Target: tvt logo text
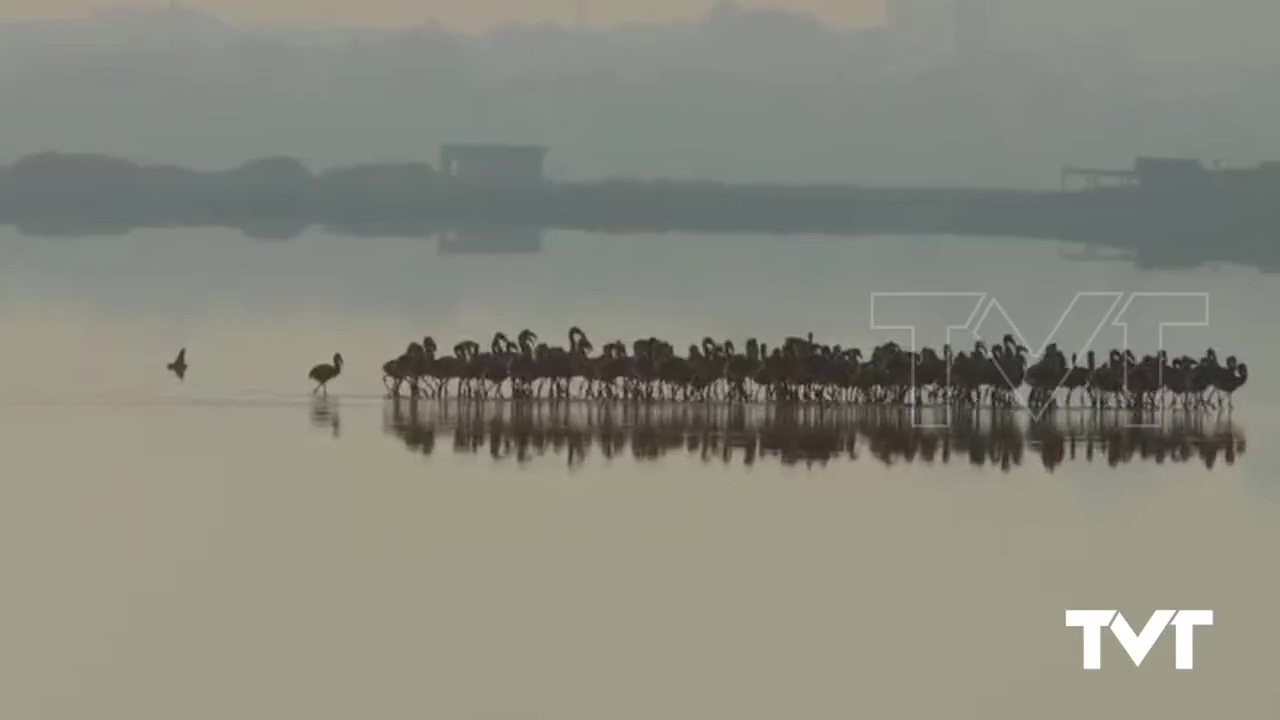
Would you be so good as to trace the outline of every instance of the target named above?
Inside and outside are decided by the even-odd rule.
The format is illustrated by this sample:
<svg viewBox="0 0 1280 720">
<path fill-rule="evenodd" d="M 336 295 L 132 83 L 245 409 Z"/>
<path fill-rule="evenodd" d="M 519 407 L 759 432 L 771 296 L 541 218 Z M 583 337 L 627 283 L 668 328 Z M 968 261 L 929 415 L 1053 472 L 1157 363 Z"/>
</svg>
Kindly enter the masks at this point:
<svg viewBox="0 0 1280 720">
<path fill-rule="evenodd" d="M 1169 624 L 1175 626 L 1175 668 L 1189 670 L 1194 668 L 1194 626 L 1213 626 L 1213 610 L 1156 610 L 1140 633 L 1135 633 L 1123 615 L 1115 610 L 1065 610 L 1066 627 L 1082 627 L 1083 643 L 1083 669 L 1101 669 L 1101 632 L 1103 627 L 1109 627 L 1136 666 L 1140 666 L 1147 655 Z"/>
</svg>

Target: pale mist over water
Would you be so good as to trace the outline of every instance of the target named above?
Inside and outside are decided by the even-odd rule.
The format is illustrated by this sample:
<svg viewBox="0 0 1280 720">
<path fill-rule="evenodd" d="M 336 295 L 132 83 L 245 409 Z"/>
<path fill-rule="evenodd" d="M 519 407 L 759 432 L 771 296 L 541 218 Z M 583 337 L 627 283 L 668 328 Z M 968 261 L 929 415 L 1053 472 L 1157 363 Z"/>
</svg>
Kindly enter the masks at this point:
<svg viewBox="0 0 1280 720">
<path fill-rule="evenodd" d="M 1234 265 L 1176 272 L 1138 269 L 1126 261 L 1072 259 L 1073 249 L 1043 242 L 974 239 L 595 235 L 547 231 L 540 252 L 518 255 L 439 255 L 435 240 L 344 237 L 311 231 L 286 242 L 260 242 L 223 229 L 140 231 L 117 237 L 37 238 L 0 230 L 0 336 L 6 337 L 0 404 L 6 478 L 0 485 L 0 561 L 7 573 L 0 715 L 48 718 L 488 718 L 1207 717 L 1273 717 L 1277 587 L 1270 570 L 1279 496 L 1272 487 L 1280 458 L 1268 440 L 1280 394 L 1267 369 L 1276 352 L 1278 277 Z M 597 344 L 658 334 L 682 348 L 705 337 L 778 341 L 795 334 L 866 348 L 903 335 L 871 329 L 871 292 L 991 292 L 1035 350 L 1078 291 L 1209 293 L 1209 328 L 1169 328 L 1170 352 L 1236 354 L 1254 370 L 1231 412 L 1186 421 L 1200 431 L 1248 440 L 1205 460 L 1087 457 L 1083 439 L 1049 470 L 1024 420 L 1018 462 L 974 464 L 958 439 L 949 460 L 920 443 L 904 456 L 880 419 L 827 417 L 840 446 L 827 462 L 787 462 L 796 437 L 761 407 L 737 419 L 670 412 L 657 420 L 578 407 L 570 417 L 519 420 L 498 407 L 464 432 L 465 412 L 424 404 L 418 421 L 384 399 L 378 365 L 427 333 L 441 345 L 529 328 L 553 344 L 579 324 Z M 1117 608 L 1138 626 L 1157 608 L 1214 609 L 1216 625 L 1196 631 L 1196 670 L 1175 672 L 1170 632 L 1139 669 L 1105 636 L 1102 672 L 1082 672 L 1080 631 L 1063 627 L 1064 608 Z M 1154 351 L 1154 326 L 1187 306 L 1133 306 L 1134 352 Z M 339 351 L 348 364 L 319 406 L 305 372 Z M 1073 314 L 1057 339 L 1068 355 L 1096 328 Z M 191 369 L 181 384 L 163 366 L 185 345 Z M 750 464 L 741 445 L 723 462 L 723 446 L 747 437 L 762 448 Z M 1012 441 L 988 418 L 989 444 L 1006 453 Z M 1061 421 L 1098 440 L 1086 412 Z M 1119 346 L 1121 329 L 1107 325 L 1094 346 Z M 706 425 L 733 422 L 739 429 L 716 436 Z M 626 436 L 610 459 L 608 437 Z"/>
</svg>

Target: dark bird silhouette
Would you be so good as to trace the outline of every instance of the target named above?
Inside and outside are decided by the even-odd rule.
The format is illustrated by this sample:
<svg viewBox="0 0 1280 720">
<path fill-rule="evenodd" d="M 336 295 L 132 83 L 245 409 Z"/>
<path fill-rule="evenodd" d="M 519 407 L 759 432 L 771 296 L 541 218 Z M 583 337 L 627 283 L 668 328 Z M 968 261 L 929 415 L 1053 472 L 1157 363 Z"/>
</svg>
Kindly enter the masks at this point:
<svg viewBox="0 0 1280 720">
<path fill-rule="evenodd" d="M 175 374 L 180 380 L 184 380 L 188 366 L 185 359 L 186 348 L 184 346 L 180 351 L 174 360 L 167 365 L 167 369 Z"/>
<path fill-rule="evenodd" d="M 335 353 L 332 364 L 327 364 L 323 363 L 315 366 L 309 371 L 309 378 L 317 382 L 317 387 L 313 390 L 313 394 L 323 389 L 327 396 L 327 383 L 340 374 L 343 366 L 343 359 L 340 353 Z"/>
<path fill-rule="evenodd" d="M 664 400 L 799 403 L 920 406 L 939 403 L 971 407 L 1052 407 L 1072 404 L 1074 390 L 1087 407 L 1148 410 L 1175 402 L 1184 407 L 1206 407 L 1215 396 L 1230 406 L 1232 394 L 1248 382 L 1248 366 L 1231 356 L 1223 366 L 1211 347 L 1199 361 L 1190 356 L 1171 358 L 1162 351 L 1137 357 L 1131 349 L 1112 349 L 1100 364 L 1095 350 L 1088 350 L 1084 366 L 1051 343 L 1035 358 L 1009 334 L 993 346 L 976 340 L 971 351 L 957 351 L 947 343 L 940 352 L 930 347 L 910 351 L 892 342 L 863 350 L 817 342 L 812 334 L 787 337 L 776 347 L 749 337 L 741 354 L 732 341 L 707 337 L 681 354 L 673 344 L 655 337 L 639 338 L 629 344 L 619 340 L 603 344 L 599 355 L 581 328 L 570 328 L 567 348 L 539 343 L 531 330 L 522 331 L 514 344 L 501 332 L 495 334 L 489 352 L 470 339 L 456 343 L 452 356 L 436 357 L 436 341 L 428 336 L 382 366 L 384 381 L 394 397 L 401 382 L 409 382 L 411 398 L 417 383 L 424 383 L 433 397 L 448 397 L 451 383 L 459 397 L 483 399 L 508 387 L 513 398 L 541 398 L 624 399 L 643 402 Z M 1026 384 L 1032 391 L 1024 400 L 1019 390 Z"/>
</svg>

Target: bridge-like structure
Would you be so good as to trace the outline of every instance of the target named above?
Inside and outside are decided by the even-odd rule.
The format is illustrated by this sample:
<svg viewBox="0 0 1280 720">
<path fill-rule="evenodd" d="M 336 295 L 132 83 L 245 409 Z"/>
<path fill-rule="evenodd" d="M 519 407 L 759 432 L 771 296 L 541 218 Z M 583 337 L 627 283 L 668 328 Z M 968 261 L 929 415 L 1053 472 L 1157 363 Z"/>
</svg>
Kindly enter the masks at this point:
<svg viewBox="0 0 1280 720">
<path fill-rule="evenodd" d="M 1139 173 L 1135 170 L 1104 169 L 1067 166 L 1061 170 L 1061 190 L 1069 190 L 1075 181 L 1080 181 L 1086 189 L 1093 190 L 1107 187 L 1135 185 L 1140 181 Z"/>
</svg>

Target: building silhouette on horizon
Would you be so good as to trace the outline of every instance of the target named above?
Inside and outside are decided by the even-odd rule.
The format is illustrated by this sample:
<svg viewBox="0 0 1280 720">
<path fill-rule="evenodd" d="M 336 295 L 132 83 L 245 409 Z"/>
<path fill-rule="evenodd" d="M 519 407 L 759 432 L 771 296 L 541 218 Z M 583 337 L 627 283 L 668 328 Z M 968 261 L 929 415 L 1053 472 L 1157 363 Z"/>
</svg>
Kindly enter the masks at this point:
<svg viewBox="0 0 1280 720">
<path fill-rule="evenodd" d="M 461 143 L 448 143 L 440 147 L 439 171 L 442 176 L 470 183 L 532 185 L 541 184 L 545 179 L 545 159 L 548 152 L 548 147 L 536 145 Z"/>
</svg>

